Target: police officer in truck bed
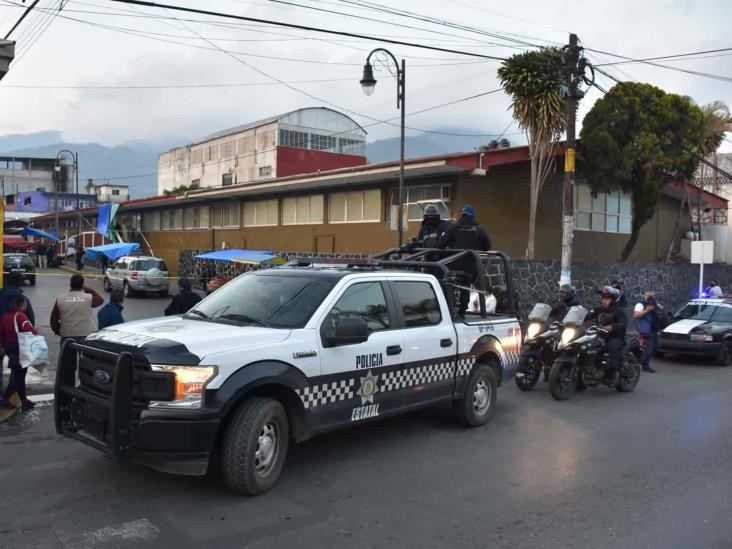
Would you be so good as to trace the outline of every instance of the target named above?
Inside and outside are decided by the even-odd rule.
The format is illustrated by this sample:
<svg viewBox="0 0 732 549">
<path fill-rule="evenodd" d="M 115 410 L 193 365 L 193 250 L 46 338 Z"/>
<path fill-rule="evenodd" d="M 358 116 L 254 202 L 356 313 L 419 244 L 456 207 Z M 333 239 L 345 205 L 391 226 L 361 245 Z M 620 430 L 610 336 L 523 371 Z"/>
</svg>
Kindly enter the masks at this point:
<svg viewBox="0 0 732 549">
<path fill-rule="evenodd" d="M 471 205 L 466 205 L 462 208 L 459 220 L 449 226 L 439 243 L 439 248 L 463 249 L 481 251 L 487 251 L 491 249 L 491 241 L 487 232 L 475 219 L 475 208 Z M 469 258 L 463 258 L 450 265 L 450 268 L 465 272 L 463 283 L 469 285 L 474 283 L 478 275 L 476 263 Z M 462 318 L 467 310 L 470 294 L 469 290 L 461 289 L 458 313 Z"/>
</svg>

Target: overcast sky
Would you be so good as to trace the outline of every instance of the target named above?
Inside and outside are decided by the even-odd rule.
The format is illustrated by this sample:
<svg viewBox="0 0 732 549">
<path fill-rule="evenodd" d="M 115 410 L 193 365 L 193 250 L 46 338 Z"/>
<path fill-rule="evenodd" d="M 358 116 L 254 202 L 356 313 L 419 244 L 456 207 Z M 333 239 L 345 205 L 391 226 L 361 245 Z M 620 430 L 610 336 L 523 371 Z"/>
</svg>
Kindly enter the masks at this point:
<svg viewBox="0 0 732 549">
<path fill-rule="evenodd" d="M 382 69 L 374 96 L 365 97 L 358 83 L 365 57 L 379 43 L 113 3 L 106 0 L 69 0 L 61 13 L 51 10 L 60 0 L 41 0 L 38 8 L 15 33 L 18 59 L 0 84 L 0 134 L 60 129 L 67 141 L 94 141 L 111 146 L 137 139 L 186 139 L 296 108 L 323 105 L 346 109 L 360 123 L 396 118 L 395 84 Z M 490 32 L 510 35 L 532 44 L 566 43 L 570 30 L 578 34 L 584 47 L 636 58 L 668 55 L 730 47 L 729 26 L 732 16 L 732 1 L 572 1 L 520 0 L 512 2 L 488 2 L 481 0 L 373 0 L 380 4 L 474 27 L 482 32 L 470 32 L 355 6 L 356 0 L 293 0 L 289 5 L 263 0 L 219 0 L 215 2 L 167 0 L 174 4 L 399 39 L 501 57 L 509 56 L 521 50 L 498 45 L 508 42 L 484 34 Z M 499 88 L 495 74 L 499 62 L 384 43 L 398 57 L 407 61 L 407 113 Z M 407 124 L 416 128 L 459 127 L 478 134 L 506 134 L 514 143 L 521 139 L 511 121 L 508 98 L 501 92 L 408 117 Z M 608 67 L 618 78 L 649 82 L 671 92 L 691 95 L 700 105 L 718 98 L 732 104 L 732 83 L 639 64 Z M 670 66 L 732 77 L 732 51 L 702 59 L 663 61 Z M 32 89 L 13 86 L 155 86 L 265 83 L 257 86 L 162 89 Z M 19 0 L 0 0 L 0 34 L 4 36 L 22 11 Z M 398 127 L 380 124 L 367 127 L 371 139 L 398 135 Z M 317 11 L 290 4 L 342 12 L 390 22 L 394 25 Z M 580 120 L 601 93 L 591 89 L 581 105 Z M 311 97 L 273 81 L 328 80 L 291 84 L 315 97 Z M 619 59 L 587 51 L 590 62 L 601 63 Z M 600 75 L 597 80 L 607 89 L 614 84 Z M 288 58 L 293 60 L 271 59 L 256 56 Z"/>
</svg>

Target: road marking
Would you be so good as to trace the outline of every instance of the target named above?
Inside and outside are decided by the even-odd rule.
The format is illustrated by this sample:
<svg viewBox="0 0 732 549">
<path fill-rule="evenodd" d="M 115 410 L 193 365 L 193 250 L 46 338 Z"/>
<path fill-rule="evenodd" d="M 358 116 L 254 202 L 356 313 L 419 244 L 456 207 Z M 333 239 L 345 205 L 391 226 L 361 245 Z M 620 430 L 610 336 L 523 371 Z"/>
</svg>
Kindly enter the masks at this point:
<svg viewBox="0 0 732 549">
<path fill-rule="evenodd" d="M 106 526 L 99 529 L 75 535 L 69 535 L 60 531 L 55 532 L 66 549 L 94 549 L 115 542 L 149 542 L 155 540 L 160 533 L 160 529 L 153 523 L 146 518 L 117 525 Z"/>
<path fill-rule="evenodd" d="M 34 402 L 37 403 L 47 402 L 51 402 L 54 400 L 54 396 L 53 392 L 48 394 L 34 395 L 29 395 L 28 398 Z"/>
</svg>

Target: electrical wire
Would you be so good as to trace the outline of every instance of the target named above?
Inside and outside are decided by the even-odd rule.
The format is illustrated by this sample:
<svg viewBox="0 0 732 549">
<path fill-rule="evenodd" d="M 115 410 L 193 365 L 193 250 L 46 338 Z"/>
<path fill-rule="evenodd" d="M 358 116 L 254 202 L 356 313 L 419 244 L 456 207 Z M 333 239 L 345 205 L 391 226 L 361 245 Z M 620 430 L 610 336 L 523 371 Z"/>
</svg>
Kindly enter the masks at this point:
<svg viewBox="0 0 732 549">
<path fill-rule="evenodd" d="M 732 52 L 732 47 L 728 48 L 724 48 L 678 54 L 645 58 L 641 59 L 632 59 L 628 58 L 627 60 L 600 64 L 595 66 L 603 67 L 608 66 L 613 66 L 632 63 L 641 63 L 649 61 L 664 60 L 669 60 L 677 58 L 683 58 L 691 56 L 700 56 L 706 54 L 725 52 Z M 597 50 L 589 50 L 593 52 Z"/>
<path fill-rule="evenodd" d="M 50 17 L 48 14 L 43 22 L 38 28 L 35 34 L 31 37 L 27 39 L 28 41 L 26 46 L 20 50 L 20 51 L 15 57 L 12 63 L 14 67 L 23 59 L 53 22 L 57 16 L 57 12 L 51 12 Z M 58 0 L 52 7 L 58 6 L 59 13 L 63 8 L 63 0 Z"/>
<path fill-rule="evenodd" d="M 4 88 L 37 89 L 75 89 L 98 90 L 129 90 L 152 89 L 187 89 L 226 88 L 279 85 L 277 82 L 246 82 L 244 83 L 224 83 L 202 84 L 179 84 L 157 85 L 51 85 L 29 84 L 19 84 L 3 85 Z M 289 83 L 298 84 L 323 83 L 353 81 L 353 78 L 333 78 L 329 79 L 317 79 L 292 81 Z"/>
</svg>

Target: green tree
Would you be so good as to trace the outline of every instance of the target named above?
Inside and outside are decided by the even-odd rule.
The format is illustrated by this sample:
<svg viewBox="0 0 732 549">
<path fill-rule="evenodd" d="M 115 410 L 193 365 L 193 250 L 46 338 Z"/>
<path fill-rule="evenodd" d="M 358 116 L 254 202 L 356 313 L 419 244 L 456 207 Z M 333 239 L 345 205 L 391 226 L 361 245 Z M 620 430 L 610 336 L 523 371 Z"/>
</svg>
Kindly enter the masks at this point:
<svg viewBox="0 0 732 549">
<path fill-rule="evenodd" d="M 175 195 L 182 194 L 189 191 L 199 190 L 202 188 L 199 183 L 192 183 L 189 185 L 184 184 L 173 188 L 169 190 L 164 190 L 163 192 L 165 196 L 170 196 Z"/>
<path fill-rule="evenodd" d="M 605 97 L 597 101 L 585 118 L 580 136 L 586 181 L 594 194 L 620 190 L 632 194 L 633 214 L 630 238 L 621 254 L 620 261 L 626 261 L 637 243 L 641 227 L 653 216 L 664 185 L 674 181 L 685 181 L 694 174 L 699 163 L 698 159 L 705 141 L 705 134 L 702 111 L 689 97 L 671 94 L 649 84 L 626 82 L 615 85 Z"/>
<path fill-rule="evenodd" d="M 564 60 L 562 50 L 555 48 L 546 48 L 514 55 L 503 62 L 497 73 L 504 90 L 512 99 L 511 107 L 513 115 L 520 128 L 526 132 L 531 166 L 530 181 L 530 197 L 529 230 L 526 257 L 532 259 L 535 255 L 535 240 L 536 214 L 539 195 L 544 183 L 554 168 L 554 155 L 556 146 L 566 125 L 564 105 L 560 90 L 564 79 L 563 72 Z"/>
</svg>

